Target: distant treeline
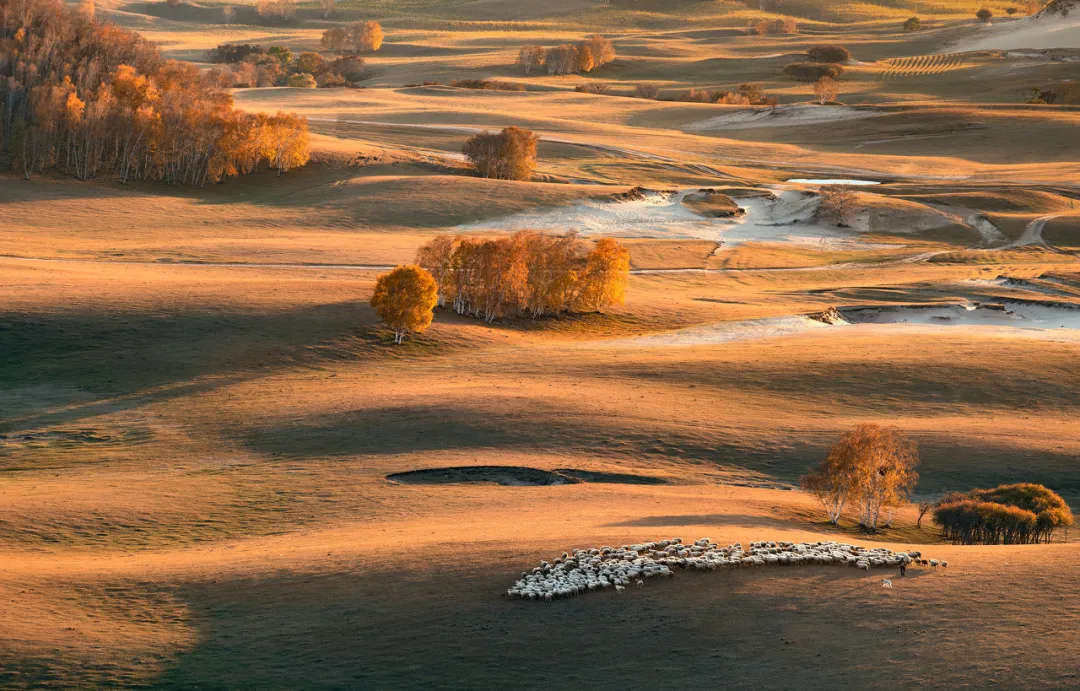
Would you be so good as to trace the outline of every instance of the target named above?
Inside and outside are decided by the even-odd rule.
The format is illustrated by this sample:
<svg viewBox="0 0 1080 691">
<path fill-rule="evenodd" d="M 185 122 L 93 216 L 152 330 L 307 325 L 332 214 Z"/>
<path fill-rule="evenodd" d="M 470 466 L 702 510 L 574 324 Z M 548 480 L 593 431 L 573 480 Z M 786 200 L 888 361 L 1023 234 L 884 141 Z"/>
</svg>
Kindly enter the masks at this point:
<svg viewBox="0 0 1080 691">
<path fill-rule="evenodd" d="M 289 48 L 280 45 L 232 44 L 221 44 L 207 52 L 207 61 L 221 65 L 211 70 L 223 88 L 288 86 L 304 88 L 354 86 L 368 76 L 364 59 L 358 55 L 345 54 L 329 61 L 317 52 L 304 52 L 294 56 Z"/>
<path fill-rule="evenodd" d="M 623 303 L 629 272 L 629 256 L 627 250 L 612 239 L 601 239 L 591 249 L 574 235 L 554 236 L 528 231 L 521 231 L 509 237 L 485 240 L 459 237 L 439 236 L 417 251 L 417 264 L 429 271 L 438 285 L 438 303 L 459 313 L 475 316 L 489 322 L 503 317 L 556 315 L 569 312 L 598 312 L 610 305 Z"/>
<path fill-rule="evenodd" d="M 263 163 L 282 171 L 308 162 L 308 131 L 305 119 L 290 114 L 250 115 L 234 109 L 231 96 L 218 85 L 215 75 L 203 73 L 193 64 L 163 60 L 155 47 L 134 33 L 98 22 L 56 0 L 0 0 L 0 165 L 29 177 L 36 172 L 52 169 L 86 179 L 114 173 L 121 180 L 150 180 L 198 185 L 255 170 Z"/>
<path fill-rule="evenodd" d="M 962 544 L 1022 544 L 1050 542 L 1057 528 L 1066 528 L 1073 523 L 1072 513 L 1065 501 L 1056 493 L 1041 485 L 1029 483 L 1017 483 L 989 489 L 976 489 L 966 493 L 952 493 L 939 500 L 933 510 L 933 520 L 942 526 L 943 537 Z"/>
</svg>

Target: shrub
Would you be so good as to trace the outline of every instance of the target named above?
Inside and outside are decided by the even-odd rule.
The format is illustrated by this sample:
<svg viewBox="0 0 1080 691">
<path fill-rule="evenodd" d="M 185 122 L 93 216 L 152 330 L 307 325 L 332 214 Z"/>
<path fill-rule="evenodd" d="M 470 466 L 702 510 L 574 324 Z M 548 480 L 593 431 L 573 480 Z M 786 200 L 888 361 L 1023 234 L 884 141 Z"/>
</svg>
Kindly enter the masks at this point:
<svg viewBox="0 0 1080 691">
<path fill-rule="evenodd" d="M 330 63 L 329 69 L 336 73 L 341 75 L 344 79 L 350 82 L 355 82 L 360 81 L 366 78 L 366 64 L 363 58 L 356 56 L 344 56 L 336 59 Z"/>
<path fill-rule="evenodd" d="M 267 50 L 267 55 L 277 60 L 277 61 L 282 68 L 286 68 L 292 60 L 292 51 L 288 48 L 284 46 L 271 45 Z"/>
<path fill-rule="evenodd" d="M 716 99 L 716 94 L 707 90 L 700 90 L 692 88 L 678 96 L 678 101 L 698 103 L 713 103 Z"/>
<path fill-rule="evenodd" d="M 779 103 L 777 98 L 769 96 L 764 93 L 761 85 L 757 83 L 744 83 L 739 86 L 738 93 L 745 101 L 751 105 L 765 105 L 774 106 Z"/>
<path fill-rule="evenodd" d="M 982 8 L 976 12 L 976 16 L 981 22 L 988 23 L 992 19 L 993 15 L 992 11 L 986 8 Z"/>
<path fill-rule="evenodd" d="M 849 61 L 852 57 L 850 52 L 844 47 L 840 45 L 817 45 L 810 48 L 807 53 L 810 60 L 814 62 L 827 63 L 841 63 Z"/>
<path fill-rule="evenodd" d="M 308 73 L 312 75 L 318 75 L 326 70 L 328 63 L 320 54 L 313 52 L 305 52 L 298 55 L 290 70 L 295 73 Z"/>
<path fill-rule="evenodd" d="M 528 180 L 534 170 L 538 137 L 530 131 L 513 126 L 504 129 L 498 134 L 484 132 L 468 138 L 461 151 L 470 160 L 480 177 L 509 180 Z"/>
<path fill-rule="evenodd" d="M 649 84 L 638 84 L 635 88 L 635 93 L 639 98 L 655 100 L 659 95 L 659 89 L 655 85 Z"/>
<path fill-rule="evenodd" d="M 783 70 L 787 75 L 798 81 L 809 82 L 815 82 L 823 77 L 837 78 L 842 74 L 844 70 L 842 66 L 838 64 L 807 62 L 798 62 L 786 65 Z"/>
<path fill-rule="evenodd" d="M 976 489 L 966 493 L 951 493 L 934 504 L 933 521 L 941 525 L 943 537 L 964 544 L 1027 544 L 1051 541 L 1056 530 L 1073 524 L 1072 512 L 1060 496 L 1044 486 L 1031 483 L 1016 483 L 989 489 Z"/>
<path fill-rule="evenodd" d="M 921 30 L 922 28 L 921 20 L 917 17 L 911 17 L 904 22 L 903 27 L 904 32 L 916 32 Z"/>
<path fill-rule="evenodd" d="M 300 88 L 317 88 L 318 85 L 314 76 L 308 73 L 299 73 L 289 76 L 286 86 Z"/>
<path fill-rule="evenodd" d="M 1008 16 L 1011 17 L 1016 14 L 1019 10 L 1015 7 L 1008 7 L 1005 11 Z"/>
<path fill-rule="evenodd" d="M 798 26 L 796 21 L 790 18 L 772 20 L 762 19 L 752 23 L 751 28 L 753 32 L 759 35 L 778 34 L 794 34 L 798 33 Z"/>
<path fill-rule="evenodd" d="M 497 80 L 464 79 L 451 81 L 450 86 L 459 88 L 485 90 L 511 91 L 522 92 L 526 90 L 524 85 L 515 83 Z"/>
<path fill-rule="evenodd" d="M 235 44 L 226 43 L 220 44 L 216 47 L 207 51 L 207 62 L 216 63 L 228 64 L 240 62 L 252 55 L 262 55 L 267 52 L 263 47 L 253 44 Z"/>
<path fill-rule="evenodd" d="M 601 83 L 599 84 L 583 84 L 575 87 L 575 91 L 581 93 L 586 93 L 600 95 L 604 95 L 608 93 L 610 88 L 608 84 Z"/>
<path fill-rule="evenodd" d="M 333 71 L 327 70 L 316 76 L 316 83 L 319 88 L 329 88 L 346 86 L 350 83 L 343 76 Z"/>
</svg>

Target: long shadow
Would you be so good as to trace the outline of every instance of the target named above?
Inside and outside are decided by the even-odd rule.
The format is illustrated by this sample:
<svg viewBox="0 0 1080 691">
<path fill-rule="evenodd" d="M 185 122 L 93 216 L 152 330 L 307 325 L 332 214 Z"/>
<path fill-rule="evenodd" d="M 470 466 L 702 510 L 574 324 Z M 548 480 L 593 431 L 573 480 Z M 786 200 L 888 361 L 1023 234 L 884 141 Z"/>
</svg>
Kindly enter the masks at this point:
<svg viewBox="0 0 1080 691">
<path fill-rule="evenodd" d="M 257 313 L 222 310 L 74 310 L 43 313 L 9 312 L 0 314 L 0 400 L 27 388 L 54 386 L 77 391 L 67 405 L 56 401 L 21 409 L 7 404 L 0 432 L 9 432 L 91 416 L 118 406 L 127 408 L 271 372 L 279 366 L 293 365 L 325 356 L 315 350 L 333 353 L 336 343 L 356 357 L 380 336 L 366 325 L 374 322 L 372 310 L 363 302 L 345 302 L 278 311 Z"/>
<path fill-rule="evenodd" d="M 768 443 L 746 442 L 719 429 L 704 432 L 636 418 L 601 417 L 533 401 L 517 410 L 502 409 L 469 399 L 437 403 L 376 406 L 340 413 L 314 415 L 265 427 L 235 430 L 236 439 L 257 452 L 285 460 L 482 449 L 569 454 L 633 463 L 645 458 L 756 473 L 763 477 L 786 482 L 794 481 L 823 458 L 834 437 L 824 433 L 795 436 L 778 431 Z M 1041 482 L 1071 499 L 1080 496 L 1080 468 L 1069 453 L 1048 450 L 1024 451 L 965 438 L 934 438 L 922 445 L 919 493 L 935 493 L 1021 481 Z M 413 471 L 425 467 L 420 459 Z"/>
<path fill-rule="evenodd" d="M 180 654 L 149 686 L 162 689 L 364 689 L 763 688 L 880 688 L 884 674 L 889 686 L 906 687 L 914 683 L 949 688 L 984 679 L 990 670 L 1004 687 L 1036 687 L 1077 662 L 1077 651 L 1061 649 L 1053 669 L 1043 665 L 1045 638 L 1015 635 L 1017 622 L 1036 630 L 1067 625 L 1068 616 L 1002 601 L 1008 587 L 999 581 L 987 587 L 984 616 L 973 631 L 969 583 L 947 578 L 932 587 L 924 578 L 894 580 L 895 590 L 881 588 L 879 572 L 867 575 L 839 567 L 746 569 L 699 574 L 687 573 L 618 595 L 609 590 L 549 603 L 507 600 L 503 594 L 523 564 L 534 563 L 538 555 L 511 551 L 469 566 L 448 566 L 442 555 L 417 555 L 417 563 L 388 570 L 319 575 L 280 573 L 269 577 L 185 585 L 176 594 L 186 601 L 199 643 Z M 995 662 L 1002 645 L 1029 653 L 1003 672 Z M 953 635 L 963 639 L 966 663 L 957 665 L 954 646 L 939 647 Z"/>
<path fill-rule="evenodd" d="M 945 363 L 932 366 L 917 362 L 869 362 L 857 357 L 811 363 L 798 359 L 788 362 L 728 361 L 689 368 L 678 362 L 606 363 L 606 376 L 622 377 L 660 384 L 683 384 L 797 397 L 791 400 L 825 399 L 833 403 L 839 394 L 860 407 L 872 409 L 885 407 L 893 411 L 897 405 L 928 405 L 975 404 L 989 408 L 1032 409 L 1043 408 L 1057 410 L 1080 408 L 1080 378 L 1071 375 L 1071 361 L 1064 358 L 1047 359 L 1045 367 L 1039 370 L 1003 368 L 988 357 L 986 366 Z M 583 365 L 579 370 L 583 376 L 595 371 Z"/>
<path fill-rule="evenodd" d="M 341 413 L 313 416 L 266 427 L 237 431 L 238 438 L 253 450 L 283 458 L 307 458 L 471 449 L 486 449 L 555 452 L 617 458 L 657 456 L 688 461 L 768 467 L 766 462 L 774 458 L 773 449 L 749 449 L 711 437 L 692 436 L 658 423 L 654 428 L 639 420 L 591 417 L 536 401 L 516 411 L 478 406 L 474 400 L 439 403 L 377 406 Z"/>
<path fill-rule="evenodd" d="M 604 527 L 667 527 L 704 524 L 719 525 L 730 525 L 765 526 L 790 529 L 796 527 L 801 530 L 809 530 L 807 526 L 802 523 L 759 515 L 725 514 L 710 514 L 706 515 L 661 515 L 638 518 L 609 524 Z M 829 531 L 819 531 L 825 533 Z"/>
</svg>

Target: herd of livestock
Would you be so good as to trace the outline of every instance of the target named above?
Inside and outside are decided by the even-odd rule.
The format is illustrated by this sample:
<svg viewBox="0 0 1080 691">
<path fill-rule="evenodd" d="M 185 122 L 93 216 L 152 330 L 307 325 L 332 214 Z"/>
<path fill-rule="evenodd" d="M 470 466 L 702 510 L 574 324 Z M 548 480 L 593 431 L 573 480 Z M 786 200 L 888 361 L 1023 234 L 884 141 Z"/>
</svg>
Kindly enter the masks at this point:
<svg viewBox="0 0 1080 691">
<path fill-rule="evenodd" d="M 610 588 L 621 594 L 629 585 L 643 586 L 645 579 L 671 577 L 676 569 L 705 571 L 760 566 L 805 565 L 826 565 L 849 566 L 861 570 L 914 565 L 934 568 L 947 567 L 947 562 L 922 558 L 920 551 L 896 552 L 883 548 L 870 548 L 835 542 L 800 543 L 782 542 L 752 542 L 747 549 L 739 543 L 722 547 L 705 537 L 687 545 L 679 538 L 639 544 L 574 550 L 521 574 L 521 578 L 507 591 L 508 597 L 535 600 L 549 600 Z"/>
</svg>

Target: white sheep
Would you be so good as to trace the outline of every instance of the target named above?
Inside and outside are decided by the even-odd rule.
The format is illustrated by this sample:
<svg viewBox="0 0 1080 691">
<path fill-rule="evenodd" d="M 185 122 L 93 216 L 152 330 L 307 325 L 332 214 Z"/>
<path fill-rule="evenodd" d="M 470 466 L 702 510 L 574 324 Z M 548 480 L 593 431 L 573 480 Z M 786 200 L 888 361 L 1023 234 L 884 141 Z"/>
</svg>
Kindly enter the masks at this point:
<svg viewBox="0 0 1080 691">
<path fill-rule="evenodd" d="M 646 579 L 656 577 L 670 578 L 674 575 L 672 567 L 698 571 L 780 564 L 789 565 L 822 564 L 854 565 L 859 570 L 869 570 L 874 567 L 916 563 L 926 566 L 947 567 L 947 562 L 922 558 L 919 552 L 893 552 L 885 548 L 868 548 L 830 541 L 799 543 L 767 541 L 752 542 L 745 550 L 739 542 L 722 548 L 708 538 L 702 538 L 686 546 L 680 538 L 613 547 L 574 549 L 549 562 L 543 559 L 532 571 L 523 571 L 519 580 L 506 592 L 509 598 L 551 601 L 555 598 L 566 598 L 614 586 L 619 595 L 633 582 L 640 589 Z M 892 580 L 882 579 L 883 587 L 892 588 Z"/>
</svg>

